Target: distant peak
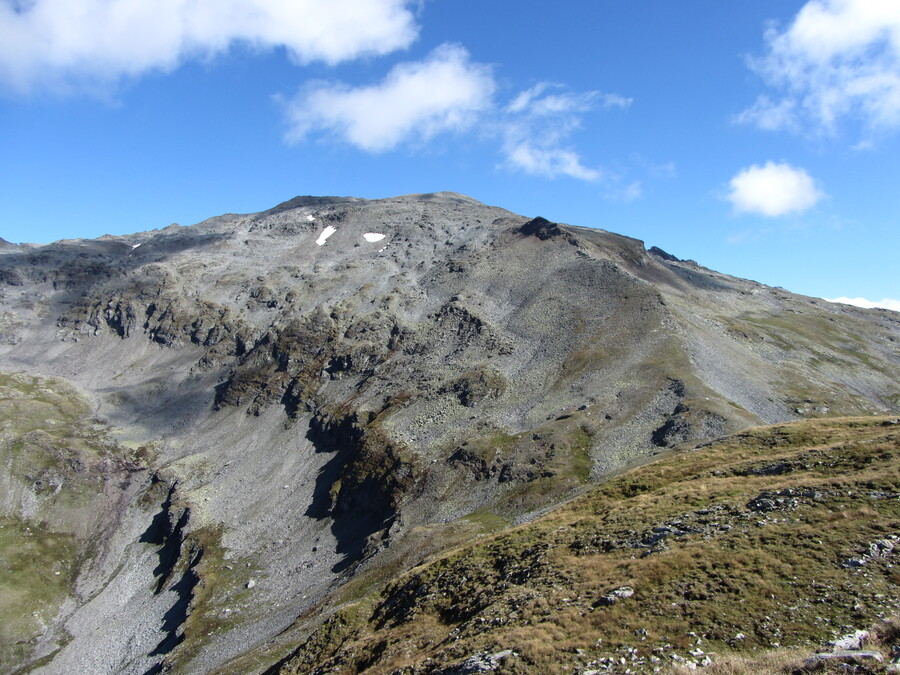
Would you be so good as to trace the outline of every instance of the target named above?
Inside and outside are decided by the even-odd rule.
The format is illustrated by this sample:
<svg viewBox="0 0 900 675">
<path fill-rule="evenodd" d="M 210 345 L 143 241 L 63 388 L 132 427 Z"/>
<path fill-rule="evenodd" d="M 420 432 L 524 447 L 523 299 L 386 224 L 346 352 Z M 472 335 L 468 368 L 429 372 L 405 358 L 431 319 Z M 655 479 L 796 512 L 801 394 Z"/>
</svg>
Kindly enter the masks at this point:
<svg viewBox="0 0 900 675">
<path fill-rule="evenodd" d="M 441 191 L 432 193 L 417 193 L 401 196 L 400 199 L 407 198 L 416 199 L 422 201 L 454 201 L 477 205 L 481 205 L 482 202 L 463 194 L 450 191 Z"/>
<path fill-rule="evenodd" d="M 325 206 L 342 203 L 365 201 L 354 197 L 324 196 L 301 195 L 285 201 L 266 211 L 269 214 L 273 214 L 302 207 L 319 206 Z"/>
<path fill-rule="evenodd" d="M 263 212 L 266 216 L 304 207 L 322 207 L 340 204 L 356 203 L 399 202 L 403 203 L 420 202 L 462 203 L 470 205 L 483 206 L 482 202 L 463 194 L 449 191 L 442 191 L 430 193 L 413 193 L 376 199 L 368 199 L 353 197 L 300 195 L 283 202 L 274 207 Z"/>
<path fill-rule="evenodd" d="M 648 253 L 664 260 L 672 262 L 682 262 L 680 259 L 673 255 L 668 253 L 660 248 L 655 246 L 648 249 Z"/>
</svg>

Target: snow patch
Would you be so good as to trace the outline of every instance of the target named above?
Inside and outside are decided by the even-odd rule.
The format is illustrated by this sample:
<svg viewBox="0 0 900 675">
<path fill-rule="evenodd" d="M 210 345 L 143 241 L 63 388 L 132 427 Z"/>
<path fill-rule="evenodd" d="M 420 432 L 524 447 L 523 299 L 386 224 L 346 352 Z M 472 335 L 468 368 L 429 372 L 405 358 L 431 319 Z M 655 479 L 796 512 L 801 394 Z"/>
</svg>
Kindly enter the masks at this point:
<svg viewBox="0 0 900 675">
<path fill-rule="evenodd" d="M 366 241 L 374 243 L 380 241 L 385 238 L 385 234 L 378 233 L 374 233 L 370 232 L 363 235 Z"/>
<path fill-rule="evenodd" d="M 141 245 L 141 243 L 139 243 L 131 246 L 132 249 L 135 249 Z"/>
<path fill-rule="evenodd" d="M 315 221 L 315 220 L 314 216 L 310 215 L 306 215 L 307 221 L 311 222 Z"/>
<path fill-rule="evenodd" d="M 335 227 L 329 225 L 325 228 L 316 241 L 316 244 L 320 246 L 324 245 L 327 239 L 333 234 L 337 231 Z"/>
</svg>

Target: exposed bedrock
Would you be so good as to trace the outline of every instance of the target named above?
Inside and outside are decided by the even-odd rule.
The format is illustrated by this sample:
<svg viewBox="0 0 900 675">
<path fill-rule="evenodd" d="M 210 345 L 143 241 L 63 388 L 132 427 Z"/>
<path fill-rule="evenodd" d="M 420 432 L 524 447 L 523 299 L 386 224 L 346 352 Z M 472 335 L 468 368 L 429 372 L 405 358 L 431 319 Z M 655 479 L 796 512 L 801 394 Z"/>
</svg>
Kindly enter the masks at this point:
<svg viewBox="0 0 900 675">
<path fill-rule="evenodd" d="M 302 616 L 311 620 L 367 573 L 408 568 L 423 557 L 479 532 L 478 524 L 525 521 L 610 475 L 668 452 L 753 425 L 810 416 L 885 413 L 900 406 L 900 319 L 896 313 L 836 305 L 718 273 L 607 231 L 531 219 L 450 192 L 375 200 L 299 197 L 262 213 L 220 216 L 191 227 L 0 249 L 0 369 L 66 379 L 88 402 L 77 418 L 112 425 L 119 456 L 97 475 L 70 467 L 101 465 L 48 446 L 34 428 L 12 434 L 8 448 L 26 438 L 43 464 L 1 476 L 20 508 L 45 502 L 58 484 L 82 485 L 90 474 L 104 505 L 82 533 L 107 543 L 75 576 L 79 594 L 17 658 L 21 665 L 46 656 L 45 672 L 149 672 L 152 667 L 205 673 L 265 645 Z M 101 627 L 111 622 L 117 629 L 104 638 Z"/>
</svg>

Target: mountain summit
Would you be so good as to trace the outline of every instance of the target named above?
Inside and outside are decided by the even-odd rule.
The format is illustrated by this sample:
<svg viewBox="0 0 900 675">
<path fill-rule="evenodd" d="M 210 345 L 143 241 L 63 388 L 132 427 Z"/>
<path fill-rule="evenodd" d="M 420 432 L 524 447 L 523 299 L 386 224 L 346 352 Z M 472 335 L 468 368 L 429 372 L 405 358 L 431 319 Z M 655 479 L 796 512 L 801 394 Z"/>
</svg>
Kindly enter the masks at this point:
<svg viewBox="0 0 900 675">
<path fill-rule="evenodd" d="M 390 577 L 491 527 L 526 522 L 611 476 L 669 453 L 754 426 L 811 417 L 897 413 L 900 402 L 900 314 L 828 303 L 709 270 L 611 232 L 523 217 L 455 193 L 436 193 L 377 200 L 299 196 L 262 213 L 220 216 L 189 227 L 48 244 L 0 246 L 0 364 L 7 422 L 2 433 L 5 555 L 31 560 L 35 568 L 16 577 L 17 587 L 0 598 L 8 627 L 2 635 L 5 668 L 33 667 L 36 672 L 140 673 L 213 671 L 266 646 L 287 628 L 310 620 L 364 577 Z"/>
</svg>

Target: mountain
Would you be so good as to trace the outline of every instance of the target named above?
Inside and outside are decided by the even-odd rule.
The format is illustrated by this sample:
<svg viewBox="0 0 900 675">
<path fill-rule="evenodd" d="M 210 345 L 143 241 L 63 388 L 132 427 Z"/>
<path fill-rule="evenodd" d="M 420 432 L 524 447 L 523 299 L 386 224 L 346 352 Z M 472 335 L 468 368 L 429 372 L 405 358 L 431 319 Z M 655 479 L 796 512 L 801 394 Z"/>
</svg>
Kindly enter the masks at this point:
<svg viewBox="0 0 900 675">
<path fill-rule="evenodd" d="M 4 667 L 42 672 L 262 672 L 298 646 L 277 641 L 309 632 L 340 602 L 372 594 L 380 582 L 489 532 L 531 521 L 621 472 L 746 428 L 810 417 L 896 414 L 900 408 L 900 314 L 828 303 L 715 272 L 618 234 L 516 215 L 451 192 L 370 201 L 335 197 L 298 197 L 262 213 L 220 216 L 195 225 L 122 236 L 0 247 L 0 387 L 3 391 L 3 555 L 12 575 L 0 594 Z"/>
<path fill-rule="evenodd" d="M 375 591 L 352 602 L 337 603 L 310 634 L 290 631 L 281 644 L 299 643 L 277 665 L 280 673 L 370 672 L 375 673 L 567 672 L 640 673 L 684 664 L 685 669 L 720 662 L 723 673 L 760 674 L 821 672 L 804 663 L 821 643 L 874 624 L 887 650 L 900 647 L 897 558 L 900 553 L 898 469 L 900 462 L 900 420 L 870 417 L 807 420 L 749 430 L 694 449 L 678 451 L 614 479 L 531 523 L 503 531 L 427 560 L 395 579 L 375 585 Z M 874 668 L 828 672 L 893 672 Z"/>
</svg>

